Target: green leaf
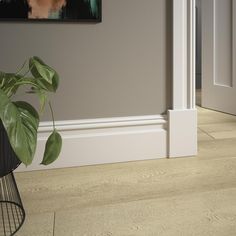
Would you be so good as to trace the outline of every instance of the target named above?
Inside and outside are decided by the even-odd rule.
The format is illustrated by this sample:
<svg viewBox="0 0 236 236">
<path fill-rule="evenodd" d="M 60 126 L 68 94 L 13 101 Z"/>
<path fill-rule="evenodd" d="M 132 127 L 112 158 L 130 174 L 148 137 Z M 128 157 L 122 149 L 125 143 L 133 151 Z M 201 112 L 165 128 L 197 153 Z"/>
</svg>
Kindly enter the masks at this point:
<svg viewBox="0 0 236 236">
<path fill-rule="evenodd" d="M 34 58 L 30 58 L 29 63 L 30 70 L 32 75 L 36 78 L 42 78 L 40 79 L 44 80 L 44 85 L 48 85 L 45 87 L 49 87 L 51 92 L 52 90 L 54 93 L 57 89 L 59 84 L 59 77 L 56 71 L 44 63 L 41 59 L 37 57 L 32 57 Z"/>
<path fill-rule="evenodd" d="M 41 89 L 46 90 L 44 91 L 55 92 L 55 90 L 52 84 L 50 84 L 45 80 L 44 79 L 39 77 L 40 78 L 36 78 L 35 81 Z"/>
<path fill-rule="evenodd" d="M 57 72 L 55 70 L 55 72 L 54 76 L 52 80 L 52 84 L 54 89 L 54 93 L 56 91 L 59 85 L 59 76 Z"/>
<path fill-rule="evenodd" d="M 37 131 L 39 123 L 39 117 L 37 111 L 29 104 L 25 102 L 11 102 L 5 93 L 0 89 L 0 118 L 2 121 L 8 135 L 9 140 L 14 151 L 18 157 L 25 165 L 29 165 L 32 161 L 35 153 L 37 142 Z"/>
<path fill-rule="evenodd" d="M 62 139 L 59 133 L 58 133 L 55 129 L 49 137 L 46 143 L 44 155 L 43 160 L 41 164 L 46 165 L 48 165 L 55 161 L 58 157 L 61 151 L 62 143 Z"/>
<path fill-rule="evenodd" d="M 0 72 L 0 89 L 1 89 L 5 92 L 8 97 L 10 97 L 14 94 L 15 94 L 19 86 L 17 83 L 21 78 L 21 76 L 10 73 L 8 73 Z"/>
</svg>

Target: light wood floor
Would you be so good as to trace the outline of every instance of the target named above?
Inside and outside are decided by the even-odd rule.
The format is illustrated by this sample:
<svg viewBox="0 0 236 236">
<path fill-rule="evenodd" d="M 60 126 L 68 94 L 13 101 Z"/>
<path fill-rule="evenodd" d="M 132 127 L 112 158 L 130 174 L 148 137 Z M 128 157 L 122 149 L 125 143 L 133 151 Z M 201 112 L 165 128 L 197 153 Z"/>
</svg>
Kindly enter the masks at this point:
<svg viewBox="0 0 236 236">
<path fill-rule="evenodd" d="M 236 236 L 236 117 L 225 114 L 199 108 L 199 126 L 198 130 L 199 144 L 199 153 L 197 157 L 174 159 L 167 159 L 128 163 L 96 166 L 15 174 L 27 213 L 27 219 L 22 229 L 16 236 L 159 236 Z"/>
</svg>

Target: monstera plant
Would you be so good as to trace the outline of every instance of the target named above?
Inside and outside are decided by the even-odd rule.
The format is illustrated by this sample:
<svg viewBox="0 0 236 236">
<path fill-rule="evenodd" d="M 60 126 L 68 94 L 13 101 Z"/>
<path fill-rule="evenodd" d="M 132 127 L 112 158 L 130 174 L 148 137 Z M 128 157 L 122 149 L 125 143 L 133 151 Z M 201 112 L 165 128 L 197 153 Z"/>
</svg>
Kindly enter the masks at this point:
<svg viewBox="0 0 236 236">
<path fill-rule="evenodd" d="M 55 93 L 59 84 L 59 77 L 57 72 L 52 68 L 46 64 L 38 57 L 33 57 L 28 59 L 16 73 L 10 73 L 0 72 L 0 121 L 5 133 L 7 134 L 9 144 L 18 159 L 27 166 L 31 164 L 36 150 L 37 142 L 37 134 L 40 120 L 40 116 L 44 110 L 45 105 L 49 105 L 52 117 L 53 125 L 53 130 L 46 143 L 44 152 L 41 164 L 48 165 L 57 159 L 60 153 L 62 144 L 62 139 L 60 135 L 57 131 L 55 125 L 52 107 L 49 98 L 49 93 Z M 36 110 L 32 105 L 25 101 L 15 101 L 14 96 L 22 85 L 27 93 L 32 94 L 38 97 L 40 106 L 39 111 Z"/>
</svg>

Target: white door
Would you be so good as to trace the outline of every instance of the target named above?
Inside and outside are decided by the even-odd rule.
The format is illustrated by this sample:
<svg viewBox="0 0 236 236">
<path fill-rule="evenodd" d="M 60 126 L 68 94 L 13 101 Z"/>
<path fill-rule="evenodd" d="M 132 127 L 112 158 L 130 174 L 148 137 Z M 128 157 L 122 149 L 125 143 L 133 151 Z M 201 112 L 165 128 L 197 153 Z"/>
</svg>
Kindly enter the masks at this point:
<svg viewBox="0 0 236 236">
<path fill-rule="evenodd" d="M 202 3 L 202 106 L 208 108 L 236 115 L 236 53 L 235 48 L 236 44 L 235 40 L 236 40 L 236 0 L 203 0 Z"/>
</svg>

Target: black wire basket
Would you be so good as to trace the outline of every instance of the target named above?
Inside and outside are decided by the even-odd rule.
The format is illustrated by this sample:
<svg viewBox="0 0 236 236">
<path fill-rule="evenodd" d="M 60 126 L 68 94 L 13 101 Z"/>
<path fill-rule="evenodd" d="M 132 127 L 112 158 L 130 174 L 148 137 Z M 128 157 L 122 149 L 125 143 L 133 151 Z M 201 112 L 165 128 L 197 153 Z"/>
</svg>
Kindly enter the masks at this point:
<svg viewBox="0 0 236 236">
<path fill-rule="evenodd" d="M 0 177 L 2 177 L 10 173 L 18 167 L 21 163 L 22 162 L 18 159 L 11 146 L 6 132 L 1 120 L 0 121 Z"/>
<path fill-rule="evenodd" d="M 25 218 L 25 212 L 16 183 L 13 172 L 21 163 L 15 154 L 9 142 L 7 134 L 0 119 L 0 236 L 10 236 L 14 235 L 20 228 L 24 222 Z"/>
<path fill-rule="evenodd" d="M 12 172 L 7 175 L 3 177 L 0 178 L 0 236 L 13 236 L 20 228 L 24 222 L 25 218 L 25 212 L 16 183 L 13 172 Z"/>
</svg>

